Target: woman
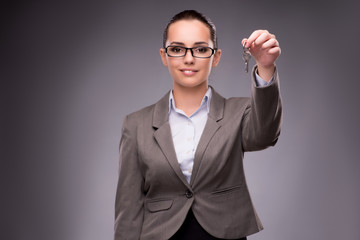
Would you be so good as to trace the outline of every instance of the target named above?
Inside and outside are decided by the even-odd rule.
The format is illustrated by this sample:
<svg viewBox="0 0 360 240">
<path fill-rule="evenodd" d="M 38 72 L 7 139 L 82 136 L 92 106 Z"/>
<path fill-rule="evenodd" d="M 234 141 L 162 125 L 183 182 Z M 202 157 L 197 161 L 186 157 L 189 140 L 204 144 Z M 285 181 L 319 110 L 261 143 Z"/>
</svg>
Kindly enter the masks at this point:
<svg viewBox="0 0 360 240">
<path fill-rule="evenodd" d="M 218 48 L 215 28 L 211 21 L 203 15 L 193 10 L 187 10 L 175 15 L 166 28 L 164 34 L 164 44 L 160 51 L 162 62 L 168 69 L 173 80 L 173 89 L 156 103 L 129 115 L 124 119 L 122 137 L 120 143 L 120 168 L 115 207 L 115 240 L 134 239 L 197 239 L 245 239 L 249 235 L 259 231 L 263 228 L 252 204 L 245 180 L 243 165 L 243 152 L 263 149 L 276 143 L 280 132 L 281 114 L 281 105 L 275 61 L 280 54 L 280 48 L 275 36 L 264 30 L 258 30 L 252 33 L 248 39 L 243 39 L 242 43 L 249 49 L 256 62 L 252 75 L 252 98 L 237 98 L 225 99 L 207 84 L 211 68 L 218 65 L 222 52 Z"/>
</svg>

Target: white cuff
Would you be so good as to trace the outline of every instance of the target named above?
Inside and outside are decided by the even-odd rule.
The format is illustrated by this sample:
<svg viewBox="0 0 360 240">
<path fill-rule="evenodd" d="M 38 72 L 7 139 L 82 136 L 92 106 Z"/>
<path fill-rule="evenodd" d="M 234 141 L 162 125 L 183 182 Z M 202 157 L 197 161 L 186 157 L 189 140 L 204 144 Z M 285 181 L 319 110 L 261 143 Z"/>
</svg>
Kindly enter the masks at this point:
<svg viewBox="0 0 360 240">
<path fill-rule="evenodd" d="M 273 76 L 269 82 L 268 82 L 261 78 L 257 73 L 257 71 L 255 71 L 255 78 L 257 87 L 264 87 L 271 84 L 273 81 L 274 77 Z"/>
</svg>

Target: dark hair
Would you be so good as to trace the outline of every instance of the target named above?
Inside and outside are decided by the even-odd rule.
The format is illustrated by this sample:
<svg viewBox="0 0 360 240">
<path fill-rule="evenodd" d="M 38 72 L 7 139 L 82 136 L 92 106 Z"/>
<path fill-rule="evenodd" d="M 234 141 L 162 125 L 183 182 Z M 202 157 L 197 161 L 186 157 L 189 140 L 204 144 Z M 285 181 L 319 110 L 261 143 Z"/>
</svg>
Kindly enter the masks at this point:
<svg viewBox="0 0 360 240">
<path fill-rule="evenodd" d="M 201 13 L 198 12 L 194 10 L 185 10 L 175 15 L 170 21 L 167 25 L 163 34 L 163 45 L 164 49 L 166 46 L 166 42 L 168 35 L 168 29 L 171 24 L 177 21 L 182 20 L 198 20 L 202 22 L 207 25 L 210 31 L 210 37 L 214 44 L 214 48 L 217 49 L 217 41 L 216 28 L 212 21 L 207 17 Z"/>
</svg>

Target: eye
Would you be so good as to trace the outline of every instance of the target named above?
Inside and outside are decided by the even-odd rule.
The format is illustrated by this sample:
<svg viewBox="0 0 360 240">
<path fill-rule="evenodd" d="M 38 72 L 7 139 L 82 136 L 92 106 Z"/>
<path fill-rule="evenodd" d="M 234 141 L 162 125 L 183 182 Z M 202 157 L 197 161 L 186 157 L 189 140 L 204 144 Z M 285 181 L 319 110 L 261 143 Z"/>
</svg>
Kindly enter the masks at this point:
<svg viewBox="0 0 360 240">
<path fill-rule="evenodd" d="M 184 50 L 182 47 L 174 46 L 171 47 L 170 46 L 168 50 L 173 53 L 182 53 Z"/>
<path fill-rule="evenodd" d="M 207 53 L 209 50 L 209 48 L 205 47 L 199 47 L 195 49 L 196 52 L 201 53 Z"/>
</svg>

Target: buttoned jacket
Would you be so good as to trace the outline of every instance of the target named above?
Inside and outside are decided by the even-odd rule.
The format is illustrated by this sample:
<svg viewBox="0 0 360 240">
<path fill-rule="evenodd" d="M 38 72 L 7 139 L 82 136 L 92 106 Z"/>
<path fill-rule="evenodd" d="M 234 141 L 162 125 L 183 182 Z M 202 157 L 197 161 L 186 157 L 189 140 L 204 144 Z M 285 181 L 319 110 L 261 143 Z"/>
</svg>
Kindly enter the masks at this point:
<svg viewBox="0 0 360 240">
<path fill-rule="evenodd" d="M 217 238 L 232 239 L 240 238 L 261 231 L 263 227 L 254 208 L 245 179 L 243 161 L 244 152 L 264 149 L 275 144 L 280 133 L 281 117 L 281 101 L 279 89 L 279 78 L 276 70 L 272 84 L 265 87 L 256 87 L 254 76 L 254 68 L 252 74 L 252 89 L 250 98 L 240 97 L 225 99 L 213 89 L 212 97 L 207 121 L 195 153 L 193 169 L 190 183 L 188 183 L 180 168 L 175 151 L 168 119 L 169 107 L 169 93 L 156 103 L 129 115 L 124 119 L 120 148 L 120 166 L 115 205 L 115 240 L 130 240 L 147 239 L 162 240 L 168 239 L 182 226 L 190 207 L 201 226 L 209 233 Z"/>
</svg>

